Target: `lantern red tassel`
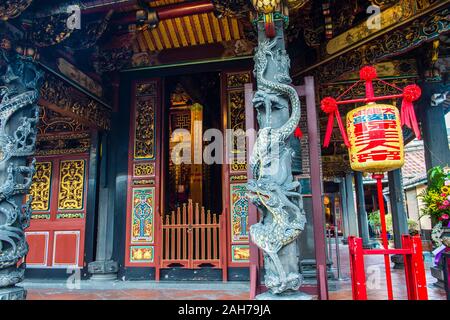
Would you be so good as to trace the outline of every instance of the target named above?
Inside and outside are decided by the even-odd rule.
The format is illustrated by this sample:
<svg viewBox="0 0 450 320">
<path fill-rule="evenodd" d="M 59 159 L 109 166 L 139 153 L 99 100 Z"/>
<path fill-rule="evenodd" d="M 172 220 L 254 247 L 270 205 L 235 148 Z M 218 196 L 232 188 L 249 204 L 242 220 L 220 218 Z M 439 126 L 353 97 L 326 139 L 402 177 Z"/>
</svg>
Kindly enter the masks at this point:
<svg viewBox="0 0 450 320">
<path fill-rule="evenodd" d="M 401 109 L 401 124 L 406 126 L 411 129 L 412 129 L 417 138 L 417 139 L 421 139 L 421 135 L 414 109 L 413 102 L 417 101 L 420 97 L 422 92 L 419 86 L 415 85 L 408 85 L 404 90 L 403 95 L 403 99 Z"/>
<path fill-rule="evenodd" d="M 321 110 L 328 114 L 328 122 L 324 142 L 324 147 L 328 147 L 330 142 L 334 124 L 334 118 L 336 115 L 337 122 L 342 136 L 344 140 L 345 145 L 350 148 L 350 144 L 347 137 L 346 131 L 342 122 L 338 107 L 337 102 L 334 98 L 330 97 L 325 97 L 321 102 Z"/>
<path fill-rule="evenodd" d="M 361 80 L 368 81 L 372 81 L 377 78 L 377 72 L 374 66 L 366 66 L 360 69 L 360 76 Z"/>
<path fill-rule="evenodd" d="M 303 133 L 300 127 L 297 127 L 294 133 L 294 136 L 300 140 L 301 138 L 302 140 L 303 134 Z"/>
</svg>

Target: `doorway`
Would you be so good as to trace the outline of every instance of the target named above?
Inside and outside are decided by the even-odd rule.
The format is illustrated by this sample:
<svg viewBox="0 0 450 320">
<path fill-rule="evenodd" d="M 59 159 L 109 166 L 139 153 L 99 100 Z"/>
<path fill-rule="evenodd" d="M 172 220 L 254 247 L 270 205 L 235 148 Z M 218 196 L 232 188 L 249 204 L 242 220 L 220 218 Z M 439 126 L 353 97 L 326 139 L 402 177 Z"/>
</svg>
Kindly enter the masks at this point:
<svg viewBox="0 0 450 320">
<path fill-rule="evenodd" d="M 221 219 L 222 205 L 222 168 L 220 163 L 206 164 L 203 158 L 204 149 L 209 142 L 203 141 L 203 133 L 209 129 L 221 129 L 220 74 L 213 72 L 170 77 L 165 78 L 165 95 L 164 104 L 166 128 L 165 147 L 165 161 L 167 165 L 164 173 L 165 191 L 165 208 L 162 223 L 162 267 L 183 267 L 188 269 L 203 267 L 220 267 L 220 233 L 226 231 Z"/>
</svg>

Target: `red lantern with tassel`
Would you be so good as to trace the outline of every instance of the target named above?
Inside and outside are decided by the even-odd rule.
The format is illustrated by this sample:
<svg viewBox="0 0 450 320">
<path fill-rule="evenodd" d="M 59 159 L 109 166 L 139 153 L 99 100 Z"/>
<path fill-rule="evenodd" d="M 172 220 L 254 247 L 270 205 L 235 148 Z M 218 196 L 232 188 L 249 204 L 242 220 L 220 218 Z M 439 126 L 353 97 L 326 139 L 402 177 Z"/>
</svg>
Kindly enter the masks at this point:
<svg viewBox="0 0 450 320">
<path fill-rule="evenodd" d="M 322 100 L 321 107 L 324 112 L 328 114 L 328 123 L 323 146 L 328 147 L 333 129 L 335 116 L 337 119 L 340 131 L 349 150 L 351 166 L 353 170 L 373 173 L 373 177 L 377 182 L 377 190 L 382 230 L 381 235 L 384 253 L 387 291 L 389 300 L 393 299 L 392 281 L 390 270 L 389 251 L 386 226 L 382 181 L 385 172 L 402 167 L 404 162 L 404 148 L 403 136 L 401 126 L 405 125 L 412 129 L 417 138 L 421 138 L 420 131 L 414 111 L 413 102 L 418 100 L 422 94 L 419 87 L 415 85 L 408 86 L 403 90 L 377 78 L 376 68 L 367 65 L 360 70 L 360 80 L 344 92 L 336 99 L 329 97 Z M 374 93 L 373 81 L 379 81 L 401 92 L 397 94 L 376 97 Z M 366 104 L 347 113 L 347 133 L 343 126 L 339 112 L 339 105 L 361 103 Z M 341 101 L 340 98 L 346 95 L 356 86 L 364 82 L 366 90 L 366 97 Z M 351 265 L 352 281 L 354 288 L 361 285 L 357 273 L 364 273 L 364 268 Z M 375 101 L 398 99 L 403 98 L 401 115 L 394 105 L 378 104 Z M 424 274 L 424 267 L 417 271 Z M 349 242 L 353 241 L 356 237 L 350 237 Z M 358 292 L 353 291 L 354 296 L 358 296 Z M 358 259 L 365 259 L 359 255 Z M 426 290 L 422 296 L 426 297 Z M 371 250 L 366 250 L 366 255 Z M 349 252 L 352 256 L 352 248 Z"/>
</svg>

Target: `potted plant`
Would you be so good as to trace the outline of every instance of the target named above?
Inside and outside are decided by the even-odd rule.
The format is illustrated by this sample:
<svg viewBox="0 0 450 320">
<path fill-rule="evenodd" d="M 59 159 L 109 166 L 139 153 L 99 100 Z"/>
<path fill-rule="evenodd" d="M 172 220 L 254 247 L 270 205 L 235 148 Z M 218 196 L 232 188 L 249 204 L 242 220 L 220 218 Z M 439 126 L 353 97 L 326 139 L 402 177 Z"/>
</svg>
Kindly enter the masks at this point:
<svg viewBox="0 0 450 320">
<path fill-rule="evenodd" d="M 429 182 L 427 187 L 420 196 L 425 205 L 422 211 L 422 216 L 428 216 L 431 218 L 433 225 L 432 238 L 436 246 L 442 245 L 441 234 L 448 231 L 450 219 L 450 170 L 447 168 L 444 169 L 439 166 L 432 168 L 429 172 Z"/>
<path fill-rule="evenodd" d="M 433 252 L 435 255 L 435 266 L 431 268 L 431 272 L 434 277 L 438 279 L 438 283 L 443 284 L 443 268 L 441 256 L 444 251 L 449 251 L 448 242 L 450 235 L 450 167 L 443 168 L 437 165 L 428 172 L 429 178 L 427 187 L 420 196 L 425 206 L 422 210 L 422 216 L 429 216 L 434 226 L 432 230 L 431 237 L 436 248 Z"/>
</svg>

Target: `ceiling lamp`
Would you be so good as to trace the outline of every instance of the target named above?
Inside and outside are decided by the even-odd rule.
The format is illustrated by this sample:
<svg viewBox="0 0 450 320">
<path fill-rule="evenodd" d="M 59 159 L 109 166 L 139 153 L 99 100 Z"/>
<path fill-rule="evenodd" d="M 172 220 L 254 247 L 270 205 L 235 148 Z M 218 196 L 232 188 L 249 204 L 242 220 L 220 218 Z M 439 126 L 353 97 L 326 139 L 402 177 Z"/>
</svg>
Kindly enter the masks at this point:
<svg viewBox="0 0 450 320">
<path fill-rule="evenodd" d="M 144 8 L 137 11 L 136 12 L 136 23 L 138 27 L 142 27 L 146 25 L 151 28 L 155 28 L 157 27 L 159 22 L 159 18 L 157 13 L 155 9 L 149 8 Z"/>
</svg>

